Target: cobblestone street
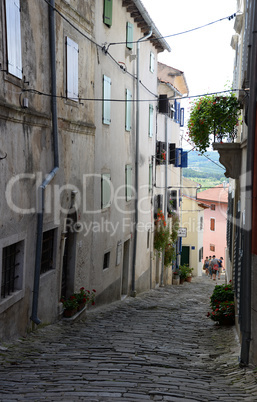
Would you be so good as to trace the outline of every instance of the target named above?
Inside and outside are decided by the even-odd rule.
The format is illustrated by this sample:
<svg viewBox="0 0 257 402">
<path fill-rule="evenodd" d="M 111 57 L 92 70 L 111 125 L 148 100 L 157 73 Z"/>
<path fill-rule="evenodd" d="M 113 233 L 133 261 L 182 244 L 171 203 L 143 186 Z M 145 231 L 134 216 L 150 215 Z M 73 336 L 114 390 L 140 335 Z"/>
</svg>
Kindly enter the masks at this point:
<svg viewBox="0 0 257 402">
<path fill-rule="evenodd" d="M 193 278 L 192 282 L 177 286 L 170 286 L 149 291 L 139 295 L 135 298 L 129 298 L 106 306 L 90 309 L 82 319 L 76 322 L 64 321 L 44 327 L 16 342 L 2 345 L 0 352 L 0 389 L 1 401 L 93 401 L 186 401 L 257 401 L 257 373 L 249 368 L 241 369 L 238 364 L 239 346 L 234 327 L 220 327 L 206 317 L 209 307 L 209 298 L 215 285 L 214 281 L 204 276 L 199 278 Z"/>
</svg>

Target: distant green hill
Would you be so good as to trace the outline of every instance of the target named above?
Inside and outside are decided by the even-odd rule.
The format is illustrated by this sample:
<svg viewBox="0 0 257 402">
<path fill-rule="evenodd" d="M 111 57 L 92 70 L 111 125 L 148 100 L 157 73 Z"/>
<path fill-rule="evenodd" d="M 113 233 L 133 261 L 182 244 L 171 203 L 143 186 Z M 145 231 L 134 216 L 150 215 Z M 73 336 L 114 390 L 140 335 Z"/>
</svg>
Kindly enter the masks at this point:
<svg viewBox="0 0 257 402">
<path fill-rule="evenodd" d="M 225 180 L 228 181 L 224 175 L 226 169 L 220 164 L 219 159 L 219 153 L 214 151 L 207 152 L 202 155 L 198 152 L 194 151 L 190 151 L 188 154 L 188 168 L 183 168 L 183 176 L 191 179 L 201 184 L 204 190 L 205 188 L 215 186 L 221 183 Z"/>
</svg>

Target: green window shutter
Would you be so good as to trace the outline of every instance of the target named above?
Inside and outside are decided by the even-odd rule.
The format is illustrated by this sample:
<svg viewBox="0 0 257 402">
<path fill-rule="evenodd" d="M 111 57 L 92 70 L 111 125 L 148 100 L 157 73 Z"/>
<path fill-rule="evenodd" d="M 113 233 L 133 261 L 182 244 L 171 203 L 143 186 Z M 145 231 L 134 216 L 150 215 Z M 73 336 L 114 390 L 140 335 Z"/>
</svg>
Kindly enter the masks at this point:
<svg viewBox="0 0 257 402">
<path fill-rule="evenodd" d="M 106 25 L 111 26 L 112 24 L 112 5 L 113 1 L 111 0 L 104 0 L 104 10 L 103 21 Z"/>
<path fill-rule="evenodd" d="M 125 168 L 126 186 L 126 201 L 128 201 L 132 199 L 132 166 L 130 165 L 126 165 Z"/>
<path fill-rule="evenodd" d="M 111 104 L 110 100 L 111 96 L 111 79 L 108 77 L 104 75 L 103 78 L 103 122 L 104 124 L 108 124 L 108 126 L 111 122 Z"/>
<path fill-rule="evenodd" d="M 111 204 L 111 178 L 110 174 L 104 173 L 103 175 L 102 173 L 101 184 L 101 209 L 109 207 Z"/>
<path fill-rule="evenodd" d="M 6 16 L 7 38 L 7 44 L 8 66 L 8 72 L 13 75 L 21 79 L 22 77 L 22 65 L 21 42 L 21 36 L 20 13 L 20 0 L 6 0 Z"/>
<path fill-rule="evenodd" d="M 149 137 L 151 137 L 152 139 L 153 135 L 153 109 L 154 111 L 153 105 L 150 104 L 149 107 Z"/>
<path fill-rule="evenodd" d="M 149 65 L 150 72 L 154 73 L 152 72 L 154 72 L 155 62 L 155 56 L 153 52 L 150 52 L 150 67 Z"/>
<path fill-rule="evenodd" d="M 67 38 L 66 40 L 67 52 L 67 97 L 75 101 L 78 101 L 78 52 L 79 54 L 78 44 L 76 43 L 68 37 Z"/>
<path fill-rule="evenodd" d="M 149 192 L 151 192 L 153 187 L 152 185 L 153 177 L 153 165 L 151 164 L 149 164 Z"/>
<path fill-rule="evenodd" d="M 125 127 L 126 131 L 131 131 L 131 116 L 132 104 L 131 99 L 132 101 L 132 94 L 130 90 L 126 89 L 126 102 L 125 119 Z"/>
<path fill-rule="evenodd" d="M 129 22 L 127 22 L 126 39 L 126 45 L 128 49 L 132 49 L 133 47 L 133 24 Z"/>
</svg>

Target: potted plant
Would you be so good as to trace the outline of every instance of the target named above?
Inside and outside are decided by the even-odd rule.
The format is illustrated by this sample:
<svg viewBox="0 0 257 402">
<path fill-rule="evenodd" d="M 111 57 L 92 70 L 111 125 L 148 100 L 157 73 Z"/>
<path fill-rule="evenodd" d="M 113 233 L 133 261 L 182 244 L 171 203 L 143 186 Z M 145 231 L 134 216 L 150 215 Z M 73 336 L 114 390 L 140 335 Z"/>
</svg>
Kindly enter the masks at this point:
<svg viewBox="0 0 257 402">
<path fill-rule="evenodd" d="M 85 306 L 86 304 L 91 303 L 93 306 L 95 303 L 95 294 L 96 292 L 94 288 L 91 293 L 89 290 L 85 290 L 84 286 L 83 288 L 82 286 L 79 293 L 74 293 L 74 295 L 78 303 L 78 311 L 82 310 Z"/>
<path fill-rule="evenodd" d="M 64 317 L 71 317 L 75 314 L 76 314 L 78 306 L 78 302 L 75 296 L 73 295 L 72 295 L 67 299 L 66 300 L 63 296 L 61 299 L 62 304 L 63 302 L 64 311 L 63 313 Z"/>
<path fill-rule="evenodd" d="M 224 137 L 229 138 L 231 142 L 234 142 L 236 135 L 238 123 L 240 107 L 240 103 L 234 93 L 229 93 L 231 94 L 223 96 L 211 95 L 207 95 L 197 99 L 193 102 L 190 113 L 190 117 L 188 123 L 188 130 L 189 138 L 195 145 L 198 151 L 204 153 L 210 145 L 210 135 L 214 134 L 214 142 L 217 140 L 221 142 Z"/>
<path fill-rule="evenodd" d="M 187 270 L 187 275 L 186 280 L 187 282 L 191 282 L 192 278 L 192 276 L 193 268 L 189 268 L 189 266 Z"/>
<path fill-rule="evenodd" d="M 170 234 L 169 227 L 166 223 L 163 212 L 160 210 L 157 214 L 157 218 L 155 221 L 155 226 L 156 228 L 154 234 L 154 247 L 157 252 L 159 256 L 165 249 L 169 242 L 169 238 Z"/>
<path fill-rule="evenodd" d="M 233 325 L 235 322 L 235 313 L 234 292 L 231 283 L 230 284 L 218 285 L 215 286 L 212 296 L 210 298 L 210 304 L 212 311 L 207 313 L 207 317 L 211 318 L 212 320 L 217 322 L 221 325 Z"/>
<path fill-rule="evenodd" d="M 180 283 L 183 284 L 186 278 L 188 273 L 187 270 L 187 266 L 185 263 L 184 265 L 180 265 L 179 267 L 180 275 Z"/>
<path fill-rule="evenodd" d="M 73 293 L 70 297 L 66 299 L 62 296 L 61 302 L 63 303 L 64 311 L 63 313 L 64 317 L 71 317 L 77 313 L 77 312 L 82 310 L 87 304 L 91 303 L 91 305 L 95 305 L 95 298 L 96 290 L 94 289 L 91 291 L 87 290 L 86 291 L 84 287 L 81 287 L 79 292 L 77 293 Z"/>
</svg>

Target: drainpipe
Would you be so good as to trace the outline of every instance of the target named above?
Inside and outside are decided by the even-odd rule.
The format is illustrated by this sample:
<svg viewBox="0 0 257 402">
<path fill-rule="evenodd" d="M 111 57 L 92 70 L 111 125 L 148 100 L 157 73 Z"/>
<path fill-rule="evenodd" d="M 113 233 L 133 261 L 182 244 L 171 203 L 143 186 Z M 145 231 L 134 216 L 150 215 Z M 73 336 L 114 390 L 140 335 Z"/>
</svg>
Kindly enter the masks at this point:
<svg viewBox="0 0 257 402">
<path fill-rule="evenodd" d="M 57 112 L 56 87 L 56 65 L 55 32 L 55 13 L 54 9 L 55 5 L 55 0 L 50 0 L 49 12 L 50 30 L 50 46 L 51 68 L 52 105 L 52 125 L 53 143 L 54 163 L 54 167 L 40 186 L 38 190 L 39 196 L 38 198 L 39 202 L 37 213 L 37 227 L 36 250 L 35 264 L 34 279 L 33 296 L 31 320 L 37 325 L 41 322 L 38 316 L 38 300 L 39 294 L 40 274 L 41 258 L 42 250 L 43 228 L 44 209 L 45 199 L 45 190 L 48 185 L 53 179 L 59 169 L 58 137 Z"/>
<path fill-rule="evenodd" d="M 164 200 L 164 216 L 166 223 L 167 221 L 167 193 L 168 185 L 167 181 L 168 167 L 168 132 L 167 125 L 168 119 L 166 114 L 165 117 L 165 138 L 166 150 L 165 169 L 165 181 Z M 164 286 L 164 263 L 165 251 L 163 251 L 162 254 L 162 264 L 161 271 L 160 286 Z"/>
<path fill-rule="evenodd" d="M 251 48 L 249 60 L 251 60 L 249 78 L 250 76 L 250 96 L 249 100 L 248 129 L 247 150 L 246 169 L 247 175 L 251 175 L 250 184 L 246 183 L 246 188 L 245 190 L 247 195 L 246 200 L 246 222 L 244 232 L 244 237 L 243 250 L 244 254 L 243 259 L 244 264 L 243 268 L 242 287 L 244 303 L 243 304 L 241 331 L 242 337 L 241 347 L 240 366 L 243 367 L 249 364 L 249 356 L 251 336 L 251 286 L 252 264 L 252 256 L 253 252 L 252 247 L 252 212 L 253 206 L 252 191 L 253 175 L 257 173 L 254 170 L 254 152 L 256 148 L 255 142 L 256 128 L 256 102 L 257 90 L 256 86 L 257 80 L 257 74 L 256 72 L 257 66 L 257 11 L 256 2 L 252 2 L 253 7 L 252 32 L 252 43 L 249 44 Z"/>
<path fill-rule="evenodd" d="M 139 103 L 139 88 L 140 82 L 139 78 L 140 62 L 140 42 L 149 38 L 152 34 L 152 28 L 150 28 L 149 34 L 140 38 L 137 42 L 137 62 L 136 66 L 137 70 L 136 93 L 137 102 L 136 103 L 136 150 L 135 173 L 135 221 L 134 244 L 133 251 L 132 274 L 132 287 L 131 296 L 136 297 L 135 282 L 136 264 L 137 242 L 137 237 L 138 215 L 138 190 L 139 184 L 138 186 L 139 168 L 139 114 L 140 110 Z"/>
</svg>

